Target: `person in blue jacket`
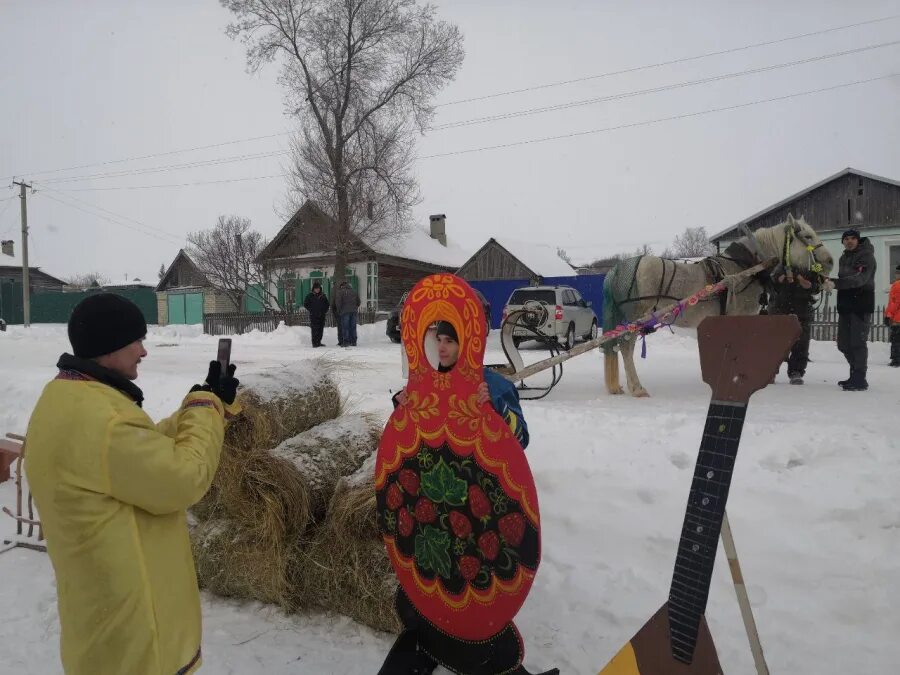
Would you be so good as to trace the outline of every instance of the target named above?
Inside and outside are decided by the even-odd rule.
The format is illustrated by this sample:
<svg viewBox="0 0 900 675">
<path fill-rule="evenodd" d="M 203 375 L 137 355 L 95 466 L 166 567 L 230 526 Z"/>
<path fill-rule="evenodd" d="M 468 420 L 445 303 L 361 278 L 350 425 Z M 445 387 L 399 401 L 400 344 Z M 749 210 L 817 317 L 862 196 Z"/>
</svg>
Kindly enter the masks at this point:
<svg viewBox="0 0 900 675">
<path fill-rule="evenodd" d="M 529 441 L 529 434 L 520 403 L 518 392 L 514 385 L 501 375 L 487 368 L 483 368 L 484 381 L 478 387 L 478 403 L 482 404 L 489 401 L 494 409 L 507 423 L 523 449 L 527 448 Z M 458 334 L 452 324 L 446 321 L 438 321 L 436 325 L 436 336 L 438 348 L 439 372 L 449 372 L 456 364 L 459 354 Z M 405 388 L 392 397 L 395 406 L 405 404 L 407 400 Z"/>
</svg>

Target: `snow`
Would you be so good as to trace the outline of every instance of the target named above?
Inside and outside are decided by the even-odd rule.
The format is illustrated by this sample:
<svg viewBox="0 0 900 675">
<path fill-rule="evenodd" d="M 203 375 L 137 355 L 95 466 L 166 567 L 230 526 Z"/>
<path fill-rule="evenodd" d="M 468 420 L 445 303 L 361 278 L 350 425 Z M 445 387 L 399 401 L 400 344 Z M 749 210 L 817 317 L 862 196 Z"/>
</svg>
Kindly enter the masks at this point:
<svg viewBox="0 0 900 675">
<path fill-rule="evenodd" d="M 449 267 L 456 269 L 465 263 L 472 256 L 472 251 L 467 251 L 457 245 L 448 237 L 447 246 L 432 238 L 429 233 L 418 227 L 414 226 L 409 231 L 406 236 L 398 241 L 394 240 L 376 243 L 373 247 L 378 253 Z"/>
<path fill-rule="evenodd" d="M 508 251 L 533 272 L 543 277 L 558 277 L 575 276 L 575 271 L 573 267 L 558 256 L 557 247 L 548 245 L 527 242 L 507 237 L 498 238 L 494 237 L 495 241 Z"/>
<path fill-rule="evenodd" d="M 832 343 L 814 343 L 805 387 L 788 386 L 784 375 L 751 399 L 728 506 L 729 515 L 769 669 L 774 673 L 829 675 L 896 672 L 900 649 L 900 567 L 900 444 L 894 412 L 900 401 L 900 372 L 887 367 L 888 345 L 871 344 L 868 393 L 844 393 L 833 382 L 847 375 L 845 362 Z M 527 453 L 537 484 L 542 518 L 543 558 L 532 592 L 516 620 L 526 646 L 526 666 L 533 671 L 558 665 L 563 673 L 596 673 L 665 601 L 710 391 L 700 380 L 696 341 L 683 332 L 648 337 L 648 358 L 637 365 L 652 398 L 611 397 L 602 392 L 603 364 L 595 351 L 567 365 L 561 384 L 544 400 L 522 402 L 532 439 Z M 204 673 L 369 674 L 376 672 L 393 639 L 334 614 L 287 616 L 271 607 L 222 599 L 203 593 Z M 391 392 L 402 386 L 400 347 L 387 341 L 383 323 L 359 328 L 359 348 L 336 349 L 334 329 L 326 329 L 326 349 L 312 350 L 306 327 L 234 336 L 233 357 L 243 378 L 324 354 L 338 366 L 334 371 L 355 412 L 389 416 Z M 3 645 L 3 673 L 60 674 L 54 576 L 46 554 L 16 548 L 0 556 L 0 641 Z M 22 432 L 43 385 L 54 376 L 56 358 L 67 348 L 65 327 L 40 325 L 27 331 L 15 325 L 0 336 L 0 431 Z M 200 334 L 196 327 L 153 328 L 146 343 L 150 354 L 140 368 L 148 413 L 156 419 L 174 410 L 189 387 L 205 375 L 208 361 L 215 356 L 217 338 Z M 752 675 L 755 671 L 724 555 L 720 549 L 706 613 L 726 673 Z M 490 335 L 486 362 L 503 361 L 496 334 Z M 0 505 L 14 504 L 12 481 L 0 485 Z M 525 348 L 526 363 L 544 357 L 547 352 Z M 0 534 L 13 532 L 12 520 L 0 515 Z"/>
</svg>

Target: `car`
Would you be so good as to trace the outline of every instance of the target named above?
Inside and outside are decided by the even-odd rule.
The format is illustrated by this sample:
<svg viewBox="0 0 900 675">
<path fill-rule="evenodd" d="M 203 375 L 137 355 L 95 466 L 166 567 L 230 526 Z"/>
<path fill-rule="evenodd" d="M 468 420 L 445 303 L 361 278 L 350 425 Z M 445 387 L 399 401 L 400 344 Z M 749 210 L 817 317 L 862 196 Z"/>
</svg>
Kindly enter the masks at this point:
<svg viewBox="0 0 900 675">
<path fill-rule="evenodd" d="M 517 348 L 523 341 L 533 339 L 556 342 L 567 350 L 573 347 L 578 336 L 588 341 L 594 339 L 598 336 L 598 320 L 590 301 L 585 301 L 577 289 L 567 286 L 545 286 L 522 287 L 514 290 L 510 296 L 503 310 L 503 321 L 515 310 L 524 310 L 528 312 L 513 330 L 513 342 Z"/>
<path fill-rule="evenodd" d="M 401 336 L 400 317 L 405 302 L 409 292 L 407 291 L 402 296 L 396 308 L 391 311 L 386 324 L 386 334 L 393 343 L 401 343 Z M 486 332 L 490 333 L 491 315 L 491 304 L 479 290 L 473 289 L 480 300 L 482 304 L 486 319 Z"/>
</svg>

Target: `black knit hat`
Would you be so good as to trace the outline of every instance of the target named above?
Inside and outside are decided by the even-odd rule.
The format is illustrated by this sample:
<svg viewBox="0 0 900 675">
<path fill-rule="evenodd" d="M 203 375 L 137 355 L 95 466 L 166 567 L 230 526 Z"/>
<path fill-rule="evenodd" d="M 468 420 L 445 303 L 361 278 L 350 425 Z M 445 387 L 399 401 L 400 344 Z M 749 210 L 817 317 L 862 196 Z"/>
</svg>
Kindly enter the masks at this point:
<svg viewBox="0 0 900 675">
<path fill-rule="evenodd" d="M 146 336 L 147 326 L 143 315 L 138 307 L 131 301 L 121 296 L 110 293 L 99 293 L 85 298 L 74 309 L 68 323 L 68 335 L 75 356 L 81 358 L 93 358 L 114 352 Z"/>
<path fill-rule="evenodd" d="M 441 320 L 436 323 L 436 336 L 444 335 L 450 337 L 454 341 L 458 343 L 459 342 L 457 333 L 453 325 L 449 322 Z"/>
<path fill-rule="evenodd" d="M 849 237 L 853 237 L 857 239 L 861 239 L 859 230 L 852 228 L 843 232 L 841 239 L 842 243 L 845 238 Z"/>
<path fill-rule="evenodd" d="M 319 281 L 315 281 L 314 283 L 313 281 L 312 287 L 313 289 L 317 288 L 321 289 L 321 284 Z"/>
</svg>

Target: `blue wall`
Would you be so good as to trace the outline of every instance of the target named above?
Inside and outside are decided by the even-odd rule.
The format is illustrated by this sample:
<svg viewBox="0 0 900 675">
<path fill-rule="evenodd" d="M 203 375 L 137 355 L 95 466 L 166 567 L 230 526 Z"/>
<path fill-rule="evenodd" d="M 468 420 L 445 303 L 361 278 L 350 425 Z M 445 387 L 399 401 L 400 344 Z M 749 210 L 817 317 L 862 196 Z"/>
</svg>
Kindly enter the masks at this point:
<svg viewBox="0 0 900 675">
<path fill-rule="evenodd" d="M 502 314 L 504 306 L 512 293 L 515 289 L 528 286 L 530 282 L 526 279 L 514 280 L 501 280 L 477 281 L 467 281 L 470 285 L 480 291 L 491 304 L 491 328 L 499 328 L 502 321 Z M 603 282 L 606 275 L 598 274 L 596 275 L 582 275 L 566 277 L 550 277 L 544 279 L 543 285 L 565 285 L 577 289 L 586 300 L 592 302 L 592 308 L 598 318 L 598 323 L 602 326 L 603 294 Z"/>
</svg>

